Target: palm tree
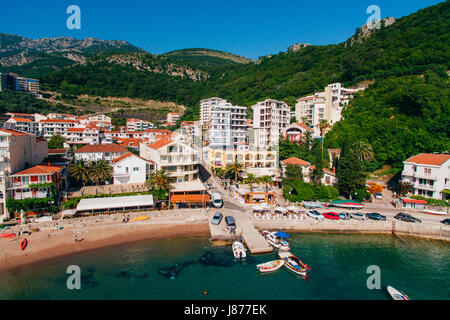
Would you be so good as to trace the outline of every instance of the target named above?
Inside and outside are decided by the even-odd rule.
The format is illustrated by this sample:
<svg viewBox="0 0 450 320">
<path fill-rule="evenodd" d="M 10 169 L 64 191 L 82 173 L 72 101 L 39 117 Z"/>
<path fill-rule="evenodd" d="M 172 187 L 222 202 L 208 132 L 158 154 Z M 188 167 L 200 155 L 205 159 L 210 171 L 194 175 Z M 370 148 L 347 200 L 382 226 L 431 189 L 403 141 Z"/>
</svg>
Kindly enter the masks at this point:
<svg viewBox="0 0 450 320">
<path fill-rule="evenodd" d="M 238 163 L 237 158 L 236 156 L 233 164 L 227 166 L 227 167 L 225 170 L 226 173 L 230 173 L 234 175 L 235 179 L 234 177 L 235 184 L 237 182 L 239 173 L 242 172 L 244 165 L 240 163 Z"/>
<path fill-rule="evenodd" d="M 151 172 L 149 179 L 145 183 L 152 189 L 158 191 L 164 190 L 165 191 L 169 191 L 173 189 L 173 186 L 170 184 L 168 176 L 164 170 L 159 170 Z"/>
<path fill-rule="evenodd" d="M 331 127 L 327 120 L 321 120 L 317 125 L 318 129 L 319 127 L 321 137 L 322 139 L 322 158 L 323 156 L 324 140 L 324 136 L 327 130 Z"/>
<path fill-rule="evenodd" d="M 253 192 L 253 184 L 256 183 L 257 183 L 258 179 L 256 178 L 254 174 L 248 174 L 247 178 L 244 179 L 244 183 L 245 183 L 249 184 L 250 190 L 250 192 Z"/>
<path fill-rule="evenodd" d="M 353 150 L 357 155 L 359 159 L 359 160 L 364 162 L 373 160 L 374 156 L 374 154 L 372 146 L 368 143 L 364 141 L 357 141 L 353 146 Z"/>
<path fill-rule="evenodd" d="M 112 167 L 107 161 L 103 160 L 99 160 L 91 163 L 89 167 L 90 174 L 91 176 L 91 180 L 97 185 L 101 184 L 102 182 L 111 180 L 113 169 Z"/>
<path fill-rule="evenodd" d="M 268 193 L 268 187 L 269 185 L 273 185 L 273 181 L 271 176 L 266 175 L 264 176 L 263 176 L 258 179 L 260 183 L 266 184 L 265 185 L 266 193 Z"/>
<path fill-rule="evenodd" d="M 85 162 L 84 160 L 78 160 L 77 163 L 69 165 L 69 173 L 72 178 L 79 183 L 80 183 L 84 186 L 91 180 L 90 176 L 91 176 L 89 171 L 89 162 Z"/>
</svg>

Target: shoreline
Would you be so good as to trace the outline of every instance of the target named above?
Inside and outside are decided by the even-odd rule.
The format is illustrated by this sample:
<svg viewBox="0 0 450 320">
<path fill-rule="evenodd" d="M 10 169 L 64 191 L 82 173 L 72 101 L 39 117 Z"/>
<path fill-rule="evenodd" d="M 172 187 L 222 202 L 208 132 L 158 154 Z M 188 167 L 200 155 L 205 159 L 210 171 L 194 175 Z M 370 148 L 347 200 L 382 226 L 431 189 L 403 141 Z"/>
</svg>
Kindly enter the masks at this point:
<svg viewBox="0 0 450 320">
<path fill-rule="evenodd" d="M 77 243 L 74 242 L 73 231 L 68 229 L 64 233 L 63 230 L 56 236 L 47 231 L 39 232 L 35 237 L 31 236 L 25 236 L 29 241 L 27 248 L 22 252 L 19 247 L 20 243 L 24 237 L 17 237 L 13 240 L 5 240 L 10 242 L 6 245 L 2 245 L 3 249 L 0 254 L 0 272 L 6 272 L 37 263 L 59 258 L 66 257 L 79 253 L 144 241 L 156 239 L 168 239 L 172 237 L 195 236 L 201 235 L 205 236 L 209 235 L 209 228 L 206 223 L 184 224 L 163 223 L 159 224 L 144 223 L 130 227 L 114 225 L 98 228 L 90 228 L 84 231 L 82 236 L 77 237 L 80 239 L 86 238 Z M 46 241 L 45 237 L 54 241 Z"/>
<path fill-rule="evenodd" d="M 39 227 L 41 231 L 32 233 L 31 235 L 19 236 L 12 240 L 0 239 L 0 272 L 7 272 L 27 265 L 72 255 L 78 253 L 136 242 L 157 239 L 167 239 L 172 237 L 195 236 L 199 235 L 211 238 L 208 215 L 199 210 L 191 209 L 165 213 L 150 212 L 146 214 L 141 213 L 131 214 L 130 217 L 149 216 L 149 220 L 121 223 L 122 215 L 99 216 L 69 220 L 55 221 L 32 226 Z M 380 221 L 358 221 L 354 220 L 337 221 L 293 220 L 286 219 L 274 220 L 259 219 L 250 216 L 249 221 L 256 230 L 284 230 L 299 233 L 379 234 L 395 236 L 392 231 L 402 240 L 399 235 L 423 239 L 429 239 L 450 242 L 450 227 L 434 225 L 430 223 L 412 224 L 404 222 Z M 19 247 L 23 238 L 28 238 L 29 244 L 23 252 Z M 79 242 L 75 243 L 74 238 L 76 234 Z M 58 229 L 60 225 L 65 227 L 62 230 Z M 14 231 L 18 232 L 19 226 Z"/>
</svg>

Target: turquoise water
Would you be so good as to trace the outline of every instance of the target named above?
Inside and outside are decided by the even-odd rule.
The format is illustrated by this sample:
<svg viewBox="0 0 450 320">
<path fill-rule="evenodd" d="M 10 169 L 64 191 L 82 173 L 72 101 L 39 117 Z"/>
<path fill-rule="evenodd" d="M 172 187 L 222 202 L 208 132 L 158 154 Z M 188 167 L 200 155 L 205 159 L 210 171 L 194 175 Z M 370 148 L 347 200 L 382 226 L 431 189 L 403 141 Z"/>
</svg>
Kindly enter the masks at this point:
<svg viewBox="0 0 450 320">
<path fill-rule="evenodd" d="M 389 299 L 384 288 L 389 285 L 404 291 L 413 299 L 450 299 L 450 252 L 448 243 L 407 238 L 404 244 L 393 237 L 385 235 L 295 234 L 290 239 L 291 251 L 312 268 L 307 282 L 284 268 L 269 274 L 258 274 L 255 265 L 277 258 L 275 253 L 249 256 L 246 263 L 234 263 L 231 252 L 231 246 L 214 249 L 214 253 L 219 262 L 230 266 L 220 266 L 204 265 L 197 262 L 200 257 L 212 249 L 206 237 L 190 237 L 154 240 L 91 251 L 36 264 L 0 274 L 0 299 L 220 299 L 284 299 Z M 79 265 L 82 271 L 81 290 L 68 290 L 66 286 L 66 268 L 70 265 Z M 381 290 L 369 290 L 365 284 L 369 276 L 366 272 L 369 265 L 379 265 L 381 272 Z M 186 262 L 193 262 L 180 272 L 175 280 L 171 280 L 158 273 L 159 268 L 165 268 Z"/>
</svg>

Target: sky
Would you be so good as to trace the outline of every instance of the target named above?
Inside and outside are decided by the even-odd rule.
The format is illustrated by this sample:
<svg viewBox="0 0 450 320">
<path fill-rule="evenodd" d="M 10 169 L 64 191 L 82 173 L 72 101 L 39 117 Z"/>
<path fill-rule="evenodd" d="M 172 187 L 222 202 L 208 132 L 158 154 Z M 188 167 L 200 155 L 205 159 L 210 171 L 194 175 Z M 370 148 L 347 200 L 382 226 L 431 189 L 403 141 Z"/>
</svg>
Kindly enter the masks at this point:
<svg viewBox="0 0 450 320">
<path fill-rule="evenodd" d="M 41 0 L 7 1 L 1 0 L 0 5 L 0 32 L 20 35 L 29 38 L 69 36 L 79 39 L 90 37 L 108 40 L 124 40 L 151 53 L 158 54 L 185 48 L 206 48 L 226 51 L 255 59 L 261 56 L 286 51 L 288 46 L 298 42 L 316 45 L 335 44 L 345 41 L 354 34 L 355 29 L 365 24 L 373 12 L 367 13 L 367 8 L 371 5 L 377 5 L 380 9 L 381 18 L 392 16 L 398 18 L 408 15 L 426 7 L 442 2 L 443 0 L 306 0 L 165 0 L 158 1 L 152 0 Z M 65 12 L 70 5 L 78 5 L 81 12 L 81 29 L 68 30 L 66 22 L 70 15 Z"/>
</svg>

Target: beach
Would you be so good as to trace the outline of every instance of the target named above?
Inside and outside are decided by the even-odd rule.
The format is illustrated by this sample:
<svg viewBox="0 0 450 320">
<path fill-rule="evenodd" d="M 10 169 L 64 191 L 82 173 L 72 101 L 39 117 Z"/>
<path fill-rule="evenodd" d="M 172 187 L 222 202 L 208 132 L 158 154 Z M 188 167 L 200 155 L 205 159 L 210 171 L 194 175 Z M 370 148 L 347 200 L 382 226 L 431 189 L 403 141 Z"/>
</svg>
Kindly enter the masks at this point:
<svg viewBox="0 0 450 320">
<path fill-rule="evenodd" d="M 33 223 L 22 226 L 19 225 L 1 233 L 18 233 L 20 229 L 25 230 L 38 227 L 40 231 L 27 234 L 10 239 L 0 239 L 0 272 L 11 270 L 24 265 L 81 252 L 111 246 L 151 239 L 165 239 L 176 236 L 197 235 L 209 235 L 209 228 L 207 224 L 207 217 L 199 210 L 191 210 L 187 212 L 178 209 L 178 212 L 161 212 L 157 211 L 145 213 L 120 214 L 68 219 L 42 223 Z M 25 250 L 20 250 L 20 243 L 25 238 L 29 241 Z M 143 216 L 148 216 L 149 220 L 135 221 L 131 219 Z M 122 223 L 123 216 L 130 216 L 130 222 Z"/>
</svg>

